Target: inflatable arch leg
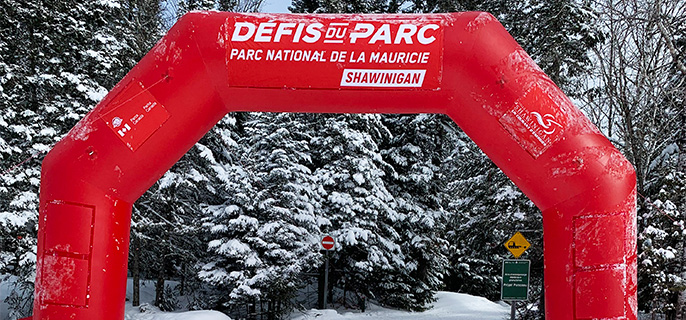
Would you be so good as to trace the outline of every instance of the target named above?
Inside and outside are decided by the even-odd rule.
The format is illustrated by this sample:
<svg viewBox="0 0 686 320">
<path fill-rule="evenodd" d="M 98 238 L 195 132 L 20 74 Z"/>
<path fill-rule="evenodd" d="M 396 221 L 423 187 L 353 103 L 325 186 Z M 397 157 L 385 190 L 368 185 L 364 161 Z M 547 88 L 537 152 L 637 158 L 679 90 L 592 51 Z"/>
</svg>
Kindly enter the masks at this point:
<svg viewBox="0 0 686 320">
<path fill-rule="evenodd" d="M 636 265 L 635 178 L 632 166 L 544 74 L 491 15 L 479 12 L 427 15 L 271 15 L 198 12 L 185 15 L 138 65 L 49 153 L 43 163 L 42 175 L 36 289 L 33 319 L 123 320 L 131 204 L 229 111 L 370 113 L 444 113 L 451 117 L 544 213 L 546 312 L 548 319 L 636 319 Z"/>
</svg>

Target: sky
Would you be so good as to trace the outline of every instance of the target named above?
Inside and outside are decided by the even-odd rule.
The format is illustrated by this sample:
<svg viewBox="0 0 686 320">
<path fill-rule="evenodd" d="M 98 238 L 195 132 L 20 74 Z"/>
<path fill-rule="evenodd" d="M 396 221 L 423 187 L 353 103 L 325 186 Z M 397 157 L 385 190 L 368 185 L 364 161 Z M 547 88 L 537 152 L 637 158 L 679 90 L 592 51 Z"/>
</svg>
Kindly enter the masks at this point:
<svg viewBox="0 0 686 320">
<path fill-rule="evenodd" d="M 263 7 L 262 5 L 262 10 L 263 12 L 272 13 L 289 13 L 288 7 L 292 1 L 288 0 L 264 0 Z"/>
</svg>

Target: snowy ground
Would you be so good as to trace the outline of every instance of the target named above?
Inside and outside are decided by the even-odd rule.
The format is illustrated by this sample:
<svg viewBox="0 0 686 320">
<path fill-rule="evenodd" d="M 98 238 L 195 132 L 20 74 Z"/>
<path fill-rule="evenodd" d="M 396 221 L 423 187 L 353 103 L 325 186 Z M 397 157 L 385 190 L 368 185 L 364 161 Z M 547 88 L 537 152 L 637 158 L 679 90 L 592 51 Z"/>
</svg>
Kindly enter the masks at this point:
<svg viewBox="0 0 686 320">
<path fill-rule="evenodd" d="M 147 304 L 144 308 L 147 312 L 141 313 L 139 307 L 133 307 L 131 302 L 132 292 L 132 279 L 128 279 L 127 284 L 127 296 L 125 320 L 230 320 L 230 318 L 220 312 L 214 311 L 198 311 L 178 312 L 170 313 L 161 311 L 151 305 L 154 300 L 155 294 L 153 281 L 142 281 L 142 285 L 140 291 L 140 298 L 142 303 Z"/>
<path fill-rule="evenodd" d="M 495 303 L 483 298 L 464 294 L 448 292 L 438 292 L 437 301 L 432 308 L 424 312 L 409 312 L 389 309 L 377 306 L 372 303 L 364 313 L 357 310 L 340 309 L 336 310 L 310 310 L 305 312 L 299 311 L 292 312 L 291 320 L 309 320 L 313 319 L 322 320 L 401 320 L 405 319 L 410 320 L 448 319 L 461 320 L 499 320 L 506 319 L 509 315 L 509 307 L 503 303 Z M 198 311 L 166 313 L 148 305 L 146 312 L 141 313 L 139 307 L 132 307 L 131 302 L 127 300 L 126 307 L 126 315 L 125 320 L 231 320 L 225 315 L 215 311 Z M 151 303 L 154 299 L 154 286 L 152 282 L 145 282 L 141 288 L 141 303 Z M 9 284 L 6 280 L 0 284 L 0 320 L 7 320 L 6 305 L 2 302 L 6 296 Z M 131 280 L 129 280 L 127 291 L 127 298 L 131 298 Z"/>
<path fill-rule="evenodd" d="M 127 308 L 127 312 L 125 316 L 125 320 L 231 320 L 227 316 L 219 312 L 213 311 L 196 311 L 173 313 L 153 312 L 155 313 L 140 313 L 129 308 Z"/>
<path fill-rule="evenodd" d="M 387 309 L 372 304 L 364 313 L 357 310 L 311 310 L 305 313 L 301 312 L 293 312 L 291 319 L 296 320 L 308 320 L 312 319 L 323 320 L 355 320 L 360 319 L 370 320 L 374 319 L 383 320 L 400 320 L 404 319 L 411 320 L 447 319 L 462 320 L 500 320 L 509 318 L 509 306 L 503 303 L 495 303 L 481 297 L 477 297 L 465 294 L 449 292 L 438 292 L 436 297 L 438 300 L 434 303 L 433 308 L 423 312 L 410 312 Z"/>
<path fill-rule="evenodd" d="M 464 294 L 448 292 L 439 292 L 436 297 L 437 301 L 432 308 L 424 312 L 410 312 L 388 309 L 371 304 L 364 314 L 358 310 L 341 309 L 335 310 L 310 310 L 306 312 L 298 311 L 292 312 L 291 320 L 309 320 L 313 319 L 322 320 L 401 320 L 405 319 L 410 320 L 448 319 L 461 320 L 499 320 L 506 319 L 509 315 L 509 306 L 503 303 L 495 303 L 483 298 Z M 154 308 L 147 313 L 140 313 L 138 308 L 131 307 L 131 302 L 127 302 L 126 320 L 228 320 L 227 316 L 217 312 L 205 311 L 174 313 L 164 313 Z M 145 284 L 141 289 L 141 302 L 150 302 L 154 300 L 154 286 L 151 282 Z M 131 297 L 130 279 L 127 291 L 127 297 Z"/>
<path fill-rule="evenodd" d="M 9 290 L 10 282 L 8 281 L 0 281 L 0 320 L 4 320 L 7 319 L 8 315 L 8 308 L 5 302 L 4 301 L 8 294 L 9 294 Z"/>
<path fill-rule="evenodd" d="M 495 303 L 483 298 L 464 294 L 448 292 L 438 292 L 437 300 L 432 309 L 422 312 L 409 312 L 389 309 L 370 304 L 369 308 L 363 313 L 358 310 L 348 310 L 344 309 L 334 310 L 310 310 L 306 312 L 297 311 L 291 314 L 291 320 L 309 320 L 313 319 L 322 320 L 371 320 L 375 319 L 382 320 L 400 320 L 404 319 L 411 320 L 447 319 L 462 320 L 499 320 L 506 319 L 509 315 L 509 306 L 501 303 Z M 127 313 L 126 320 L 225 320 L 230 319 L 219 312 L 205 311 L 174 313 L 163 313 L 156 310 L 151 313 L 139 313 L 138 308 L 134 308 L 127 302 Z"/>
</svg>

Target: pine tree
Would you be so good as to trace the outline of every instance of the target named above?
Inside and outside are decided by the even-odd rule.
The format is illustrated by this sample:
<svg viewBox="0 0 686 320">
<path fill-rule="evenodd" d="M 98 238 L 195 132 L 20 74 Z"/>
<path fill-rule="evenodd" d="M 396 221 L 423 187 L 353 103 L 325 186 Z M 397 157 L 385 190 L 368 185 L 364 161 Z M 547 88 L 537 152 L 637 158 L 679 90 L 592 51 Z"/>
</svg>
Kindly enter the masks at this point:
<svg viewBox="0 0 686 320">
<path fill-rule="evenodd" d="M 580 95 L 579 82 L 588 74 L 591 63 L 589 56 L 590 51 L 605 39 L 597 24 L 597 15 L 587 1 L 567 0 L 533 0 L 529 1 L 501 0 L 494 1 L 472 0 L 465 1 L 447 0 L 436 1 L 414 0 L 407 11 L 418 13 L 469 11 L 485 11 L 494 15 L 553 81 L 569 95 Z"/>
<path fill-rule="evenodd" d="M 263 1 L 261 0 L 179 0 L 176 4 L 176 19 L 191 11 L 204 10 L 214 10 L 234 12 L 258 12 L 261 8 Z"/>
<path fill-rule="evenodd" d="M 182 15 L 191 11 L 204 10 L 214 10 L 218 2 L 214 0 L 182 0 L 178 2 L 178 17 L 182 16 Z"/>
<path fill-rule="evenodd" d="M 569 95 L 579 95 L 578 81 L 589 74 L 591 63 L 589 56 L 591 49 L 603 42 L 604 38 L 597 24 L 597 16 L 592 8 L 585 1 L 569 0 L 559 0 L 553 1 L 533 0 L 520 10 L 515 7 L 510 7 L 503 17 L 503 23 L 526 51 L 554 82 Z"/>
<path fill-rule="evenodd" d="M 686 278 L 684 274 L 684 262 L 682 258 L 686 240 L 686 226 L 684 222 L 686 203 L 684 203 L 683 196 L 686 192 L 686 175 L 682 172 L 668 173 L 662 180 L 654 200 L 649 198 L 643 201 L 644 205 L 639 214 L 639 254 L 638 258 L 639 266 L 639 308 L 647 312 L 666 314 L 668 319 L 676 319 L 676 313 L 683 306 L 679 306 L 679 296 L 686 288 Z"/>
<path fill-rule="evenodd" d="M 639 229 L 638 248 L 639 309 L 645 312 L 666 314 L 668 319 L 678 319 L 684 312 L 683 300 L 686 289 L 686 266 L 683 259 L 686 248 L 686 226 L 684 222 L 686 215 L 686 201 L 684 197 L 686 193 L 686 169 L 680 161 L 683 157 L 684 151 L 680 146 L 680 141 L 681 132 L 676 132 L 671 141 L 662 152 L 651 164 L 654 173 L 652 179 L 648 183 L 647 198 L 642 196 L 639 200 L 638 229 Z M 678 95 L 670 98 L 679 99 Z M 678 115 L 675 119 L 681 119 Z"/>
<path fill-rule="evenodd" d="M 119 3 L 115 1 L 82 3 L 77 1 L 11 1 L 0 2 L 0 95 L 0 110 L 4 110 L 0 118 L 0 156 L 3 169 L 0 186 L 0 273 L 18 276 L 25 289 L 33 284 L 35 264 L 38 194 L 40 179 L 40 160 L 43 154 L 98 102 L 125 72 L 121 58 L 126 55 L 128 47 L 120 37 Z M 26 315 L 30 312 L 30 303 L 11 304 L 15 316 Z M 20 297 L 12 301 L 31 301 L 31 297 Z M 33 290 L 25 290 L 28 295 Z"/>
<path fill-rule="evenodd" d="M 313 137 L 312 146 L 314 151 L 313 160 L 316 167 L 314 174 L 321 186 L 323 201 L 322 208 L 326 218 L 332 223 L 323 230 L 335 238 L 339 244 L 331 259 L 342 274 L 338 278 L 340 285 L 346 289 L 395 307 L 407 309 L 422 308 L 424 302 L 412 296 L 409 272 L 416 270 L 416 265 L 411 265 L 401 245 L 401 235 L 395 227 L 408 218 L 405 214 L 397 211 L 397 202 L 387 188 L 384 178 L 386 172 L 392 171 L 392 167 L 383 160 L 379 144 L 390 135 L 378 115 L 331 115 L 314 124 L 313 131 L 321 134 Z"/>
<path fill-rule="evenodd" d="M 500 260 L 507 256 L 501 243 L 518 230 L 531 230 L 525 234 L 533 243 L 541 244 L 530 252 L 532 259 L 532 285 L 536 297 L 542 294 L 542 226 L 540 213 L 526 197 L 467 139 L 463 138 L 458 142 L 461 146 L 452 157 L 454 169 L 443 174 L 452 182 L 448 190 L 450 204 L 445 207 L 452 213 L 447 239 L 456 244 L 451 247 L 451 274 L 445 282 L 448 289 L 475 293 L 494 299 L 499 299 Z M 487 11 L 494 15 L 552 79 L 570 95 L 580 95 L 579 84 L 589 72 L 590 61 L 589 52 L 604 39 L 595 22 L 597 17 L 588 4 L 578 1 L 509 1 L 425 1 L 412 1 L 407 12 Z M 524 317 L 539 317 L 535 313 Z M 514 220 L 513 224 L 505 223 Z"/>
<path fill-rule="evenodd" d="M 208 230 L 203 227 L 203 218 L 207 207 L 221 203 L 224 199 L 222 191 L 224 182 L 218 175 L 217 168 L 231 159 L 230 148 L 236 145 L 236 118 L 230 114 L 220 121 L 217 126 L 204 137 L 152 187 L 136 203 L 133 218 L 132 239 L 129 262 L 129 267 L 133 274 L 134 282 L 140 278 L 157 279 L 155 305 L 164 310 L 172 310 L 178 307 L 196 309 L 210 306 L 202 301 L 204 290 L 199 290 L 200 282 L 197 275 L 200 270 L 197 262 L 207 257 Z M 178 295 L 188 296 L 190 305 L 176 305 Z M 180 286 L 169 288 L 165 284 L 166 280 L 176 280 L 180 282 Z"/>
<path fill-rule="evenodd" d="M 488 158 L 462 133 L 460 137 L 462 142 L 450 158 L 450 184 L 446 192 L 452 196 L 448 208 L 453 214 L 449 223 L 447 237 L 452 245 L 450 249 L 451 272 L 445 283 L 448 290 L 481 295 L 493 300 L 499 299 L 500 289 L 500 275 L 501 261 L 510 255 L 502 244 L 517 231 L 525 231 L 524 234 L 537 250 L 530 250 L 526 253 L 532 257 L 532 278 L 542 279 L 542 225 L 540 212 Z M 533 286 L 541 284 L 533 282 Z"/>
<path fill-rule="evenodd" d="M 235 309 L 237 305 L 258 301 L 268 301 L 270 315 L 277 315 L 289 310 L 291 300 L 302 285 L 300 273 L 321 261 L 321 256 L 316 249 L 319 233 L 319 225 L 329 223 L 324 219 L 318 219 L 320 196 L 313 181 L 308 131 L 297 115 L 287 114 L 252 114 L 244 125 L 245 134 L 235 147 L 235 158 L 215 168 L 224 183 L 221 193 L 226 196 L 222 204 L 207 206 L 204 227 L 210 231 L 209 249 L 212 253 L 200 271 L 200 277 L 219 288 L 214 303 Z"/>
<path fill-rule="evenodd" d="M 136 213 L 132 230 L 133 245 L 129 255 L 139 255 L 129 259 L 130 264 L 137 263 L 144 266 L 135 271 L 141 272 L 135 278 L 142 276 L 149 279 L 156 279 L 156 296 L 154 304 L 167 312 L 183 306 L 175 305 L 176 294 L 169 296 L 165 280 L 180 280 L 181 286 L 173 289 L 177 294 L 186 293 L 186 283 L 195 277 L 195 264 L 204 251 L 205 247 L 200 236 L 200 204 L 202 199 L 208 195 L 206 185 L 207 179 L 192 167 L 184 166 L 189 164 L 188 158 L 196 154 L 191 152 L 174 168 L 165 174 L 155 186 L 136 202 Z"/>
<path fill-rule="evenodd" d="M 294 13 L 385 13 L 398 12 L 403 1 L 399 0 L 364 0 L 360 1 L 356 0 L 350 1 L 328 0 L 294 0 L 289 8 L 290 11 Z"/>
<path fill-rule="evenodd" d="M 407 256 L 410 265 L 414 267 L 408 274 L 408 281 L 413 281 L 410 292 L 413 296 L 413 309 L 425 308 L 433 299 L 434 292 L 442 287 L 444 277 L 448 272 L 448 242 L 446 238 L 446 225 L 450 218 L 450 212 L 444 209 L 448 198 L 444 192 L 448 178 L 445 174 L 445 165 L 457 142 L 456 127 L 452 120 L 443 115 L 387 115 L 382 118 L 392 134 L 382 153 L 386 161 L 393 167 L 394 171 L 385 176 L 388 187 L 398 203 L 397 211 L 405 213 L 408 218 L 395 226 L 402 238 L 400 244 Z"/>
</svg>

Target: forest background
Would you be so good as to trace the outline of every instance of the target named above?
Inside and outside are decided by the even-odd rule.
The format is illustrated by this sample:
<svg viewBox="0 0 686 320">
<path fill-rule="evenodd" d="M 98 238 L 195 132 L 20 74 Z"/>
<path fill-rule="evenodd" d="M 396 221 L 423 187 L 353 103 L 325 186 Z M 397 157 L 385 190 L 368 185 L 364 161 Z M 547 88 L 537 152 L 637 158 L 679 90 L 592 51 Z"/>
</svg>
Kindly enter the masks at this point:
<svg viewBox="0 0 686 320">
<path fill-rule="evenodd" d="M 297 305 L 294 298 L 319 270 L 324 258 L 317 245 L 321 234 L 331 234 L 339 241 L 331 257 L 333 286 L 391 307 L 418 311 L 429 307 L 437 290 L 455 291 L 499 299 L 501 260 L 509 255 L 501 243 L 519 230 L 534 244 L 524 257 L 532 260 L 532 300 L 518 308 L 521 319 L 543 319 L 541 213 L 448 117 L 440 115 L 230 113 L 134 205 L 129 275 L 135 279 L 154 279 L 157 287 L 156 305 L 163 309 L 213 309 L 240 316 L 246 305 L 266 304 L 269 317 L 278 317 Z M 563 89 L 636 168 L 638 183 L 639 310 L 673 319 L 686 319 L 686 59 L 686 0 L 294 0 L 289 9 L 295 13 L 427 13 L 478 10 L 493 13 L 548 75 Z M 0 5 L 0 281 L 12 281 L 8 302 L 11 320 L 31 314 L 34 276 L 41 158 L 121 79 L 181 15 L 191 10 L 260 11 L 263 0 L 96 0 L 92 1 L 4 0 Z M 191 297 L 181 306 L 179 296 Z"/>
</svg>

